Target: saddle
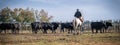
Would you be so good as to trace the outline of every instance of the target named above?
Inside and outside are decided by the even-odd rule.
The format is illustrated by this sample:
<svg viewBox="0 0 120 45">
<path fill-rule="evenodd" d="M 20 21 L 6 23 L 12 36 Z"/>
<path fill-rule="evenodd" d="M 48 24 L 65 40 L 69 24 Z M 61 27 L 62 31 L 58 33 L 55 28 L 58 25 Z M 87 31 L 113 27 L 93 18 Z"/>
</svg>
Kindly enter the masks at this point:
<svg viewBox="0 0 120 45">
<path fill-rule="evenodd" d="M 81 17 L 79 18 L 81 22 L 83 22 L 83 18 Z"/>
</svg>

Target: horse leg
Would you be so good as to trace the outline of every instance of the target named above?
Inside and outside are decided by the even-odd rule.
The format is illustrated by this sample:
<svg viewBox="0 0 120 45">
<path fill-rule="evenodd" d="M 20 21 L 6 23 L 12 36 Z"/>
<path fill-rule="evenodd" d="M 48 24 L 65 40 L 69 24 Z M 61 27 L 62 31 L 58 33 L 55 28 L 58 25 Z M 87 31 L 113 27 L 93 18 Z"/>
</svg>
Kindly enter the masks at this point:
<svg viewBox="0 0 120 45">
<path fill-rule="evenodd" d="M 81 29 L 81 25 L 79 28 L 79 24 L 76 22 L 75 32 L 78 34 L 82 31 L 80 31 Z"/>
<path fill-rule="evenodd" d="M 81 26 L 78 25 L 80 24 L 76 23 L 76 30 L 77 34 L 81 33 Z M 79 28 L 79 29 L 78 30 L 78 28 Z"/>
<path fill-rule="evenodd" d="M 74 19 L 73 21 L 73 32 L 75 35 L 76 27 L 76 23 Z"/>
<path fill-rule="evenodd" d="M 81 35 L 82 32 L 82 26 L 80 26 L 80 30 L 79 31 Z"/>
</svg>

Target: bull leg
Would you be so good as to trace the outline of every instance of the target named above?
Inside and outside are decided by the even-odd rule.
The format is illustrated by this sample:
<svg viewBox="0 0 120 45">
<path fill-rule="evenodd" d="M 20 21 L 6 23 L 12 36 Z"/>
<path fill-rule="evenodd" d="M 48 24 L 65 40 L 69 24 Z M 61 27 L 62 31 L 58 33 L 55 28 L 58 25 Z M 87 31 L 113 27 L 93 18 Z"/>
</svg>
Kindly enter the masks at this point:
<svg viewBox="0 0 120 45">
<path fill-rule="evenodd" d="M 72 33 L 72 29 L 69 29 L 69 33 Z"/>
<path fill-rule="evenodd" d="M 72 33 L 72 29 L 70 29 L 70 33 Z"/>
<path fill-rule="evenodd" d="M 37 34 L 37 31 L 35 31 L 35 34 Z"/>
<path fill-rule="evenodd" d="M 120 28 L 118 26 L 118 32 L 120 32 Z"/>
<path fill-rule="evenodd" d="M 107 31 L 103 29 L 102 33 L 103 31 L 103 33 Z"/>
<path fill-rule="evenodd" d="M 64 28 L 63 28 L 59 31 L 62 33 L 63 32 L 64 34 Z"/>
<path fill-rule="evenodd" d="M 102 33 L 102 30 L 100 28 L 100 33 Z"/>
<path fill-rule="evenodd" d="M 68 29 L 68 34 L 70 34 L 70 29 Z"/>
<path fill-rule="evenodd" d="M 73 33 L 73 30 L 71 28 L 71 33 Z"/>
<path fill-rule="evenodd" d="M 16 30 L 12 29 L 12 33 L 15 33 L 15 31 Z"/>
<path fill-rule="evenodd" d="M 37 30 L 36 28 L 33 32 L 36 34 L 37 34 Z"/>
<path fill-rule="evenodd" d="M 54 33 L 56 33 L 56 30 L 54 28 Z"/>
<path fill-rule="evenodd" d="M 52 33 L 54 33 L 54 30 L 52 28 Z"/>
<path fill-rule="evenodd" d="M 32 32 L 36 34 L 37 34 L 37 29 L 33 29 Z"/>
<path fill-rule="evenodd" d="M 62 30 L 64 34 L 65 30 L 65 29 Z"/>
<path fill-rule="evenodd" d="M 14 33 L 13 29 L 12 31 L 11 29 L 11 33 Z"/>
<path fill-rule="evenodd" d="M 4 31 L 6 35 L 6 30 L 4 30 Z"/>
<path fill-rule="evenodd" d="M 104 31 L 102 32 L 106 33 L 108 31 L 104 29 Z"/>
<path fill-rule="evenodd" d="M 17 30 L 17 33 L 19 33 L 19 30 Z"/>
<path fill-rule="evenodd" d="M 0 30 L 0 34 L 2 31 L 4 30 Z"/>
<path fill-rule="evenodd" d="M 56 33 L 56 30 L 54 30 L 54 33 Z"/>
<path fill-rule="evenodd" d="M 32 33 L 34 33 L 34 29 L 32 29 Z"/>
<path fill-rule="evenodd" d="M 92 33 L 94 34 L 94 29 L 92 29 Z"/>
<path fill-rule="evenodd" d="M 81 26 L 81 33 L 85 32 L 84 31 L 84 27 Z"/>
<path fill-rule="evenodd" d="M 19 30 L 21 29 L 16 29 L 16 33 L 19 33 Z"/>
<path fill-rule="evenodd" d="M 45 32 L 43 31 L 45 30 L 41 29 L 42 32 Z"/>
<path fill-rule="evenodd" d="M 109 31 L 110 30 L 108 30 L 104 28 L 104 31 L 105 33 Z"/>
<path fill-rule="evenodd" d="M 36 30 L 37 29 L 32 29 L 32 33 L 37 33 Z"/>
<path fill-rule="evenodd" d="M 60 33 L 62 33 L 62 30 L 60 30 Z"/>
<path fill-rule="evenodd" d="M 17 30 L 16 28 L 16 33 L 19 33 L 19 29 Z"/>
<path fill-rule="evenodd" d="M 56 33 L 55 30 L 52 30 L 52 33 Z"/>
<path fill-rule="evenodd" d="M 15 28 L 15 33 L 16 35 L 17 31 Z"/>
<path fill-rule="evenodd" d="M 36 35 L 38 30 L 36 28 L 35 33 Z"/>
<path fill-rule="evenodd" d="M 98 33 L 98 30 L 96 28 L 96 33 Z"/>
<path fill-rule="evenodd" d="M 45 31 L 42 33 L 47 34 L 47 30 L 43 30 Z"/>
</svg>

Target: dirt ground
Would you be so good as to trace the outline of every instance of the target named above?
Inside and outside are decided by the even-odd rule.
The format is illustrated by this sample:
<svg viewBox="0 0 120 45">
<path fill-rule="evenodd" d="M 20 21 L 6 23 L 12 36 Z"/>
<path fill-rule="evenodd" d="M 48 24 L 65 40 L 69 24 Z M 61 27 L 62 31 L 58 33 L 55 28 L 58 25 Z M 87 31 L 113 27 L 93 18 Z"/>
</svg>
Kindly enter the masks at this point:
<svg viewBox="0 0 120 45">
<path fill-rule="evenodd" d="M 90 32 L 85 32 L 85 33 L 78 35 L 69 34 L 65 33 L 58 33 L 54 34 L 50 33 L 46 34 L 39 33 L 37 34 L 27 33 L 13 34 L 9 33 L 5 34 L 4 33 L 0 34 L 0 45 L 120 45 L 120 33 L 112 32 L 114 33 L 103 33 L 93 34 Z"/>
</svg>

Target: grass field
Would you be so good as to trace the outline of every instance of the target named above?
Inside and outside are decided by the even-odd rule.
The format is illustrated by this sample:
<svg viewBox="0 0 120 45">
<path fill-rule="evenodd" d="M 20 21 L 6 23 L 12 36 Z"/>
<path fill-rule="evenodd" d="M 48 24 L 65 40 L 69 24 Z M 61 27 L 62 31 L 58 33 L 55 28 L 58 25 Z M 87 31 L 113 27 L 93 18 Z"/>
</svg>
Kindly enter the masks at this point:
<svg viewBox="0 0 120 45">
<path fill-rule="evenodd" d="M 51 33 L 47 34 L 37 33 L 39 34 L 25 33 L 15 34 L 11 34 L 7 33 L 9 34 L 3 34 L 5 33 L 0 34 L 0 45 L 120 45 L 120 33 L 114 33 L 116 32 L 112 33 L 103 33 L 93 34 L 90 32 L 86 32 L 80 35 L 76 35 L 64 33 L 60 33 L 52 34 Z"/>
</svg>

